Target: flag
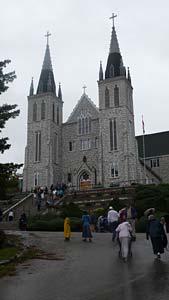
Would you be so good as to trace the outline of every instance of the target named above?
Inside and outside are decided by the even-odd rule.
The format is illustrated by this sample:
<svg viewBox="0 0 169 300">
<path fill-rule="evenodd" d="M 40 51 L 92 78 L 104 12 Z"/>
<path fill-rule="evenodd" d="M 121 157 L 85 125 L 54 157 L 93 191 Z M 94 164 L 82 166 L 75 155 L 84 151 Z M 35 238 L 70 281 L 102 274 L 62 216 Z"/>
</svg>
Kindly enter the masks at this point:
<svg viewBox="0 0 169 300">
<path fill-rule="evenodd" d="M 145 134 L 145 127 L 143 117 L 142 115 L 142 124 L 143 134 Z"/>
</svg>

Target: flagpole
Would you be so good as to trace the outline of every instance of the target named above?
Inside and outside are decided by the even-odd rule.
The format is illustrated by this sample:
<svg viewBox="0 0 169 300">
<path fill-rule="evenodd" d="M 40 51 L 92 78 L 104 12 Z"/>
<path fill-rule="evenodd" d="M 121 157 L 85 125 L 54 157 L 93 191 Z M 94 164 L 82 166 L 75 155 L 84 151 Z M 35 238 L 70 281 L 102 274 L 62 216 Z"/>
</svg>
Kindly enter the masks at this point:
<svg viewBox="0 0 169 300">
<path fill-rule="evenodd" d="M 145 158 L 145 136 L 144 138 L 145 130 L 144 125 L 143 114 L 142 116 L 142 120 L 143 134 L 143 158 L 144 168 L 143 166 L 144 172 L 144 179 L 146 185 L 146 173 Z"/>
</svg>

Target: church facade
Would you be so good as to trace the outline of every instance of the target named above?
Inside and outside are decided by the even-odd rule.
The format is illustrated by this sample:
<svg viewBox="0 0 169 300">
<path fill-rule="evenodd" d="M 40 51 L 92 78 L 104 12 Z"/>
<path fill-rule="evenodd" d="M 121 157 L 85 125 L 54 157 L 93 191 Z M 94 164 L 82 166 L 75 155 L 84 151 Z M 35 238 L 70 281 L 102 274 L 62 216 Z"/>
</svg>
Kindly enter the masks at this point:
<svg viewBox="0 0 169 300">
<path fill-rule="evenodd" d="M 60 83 L 57 93 L 56 89 L 48 41 L 47 44 L 41 73 L 36 93 L 34 93 L 33 79 L 32 81 L 28 98 L 28 109 L 27 144 L 25 151 L 25 160 L 23 182 L 23 190 L 30 190 L 35 186 L 50 187 L 52 184 L 63 183 L 72 185 L 76 190 L 85 189 L 100 185 L 105 187 L 130 185 L 136 183 L 142 183 L 146 180 L 155 182 L 159 182 L 159 178 L 150 170 L 145 167 L 144 163 L 139 161 L 137 143 L 135 136 L 134 116 L 133 105 L 133 90 L 129 68 L 127 71 L 124 65 L 117 38 L 114 23 L 113 24 L 110 45 L 106 69 L 104 73 L 100 62 L 100 67 L 98 84 L 99 100 L 99 107 L 97 107 L 84 91 L 80 99 L 70 115 L 67 121 L 63 124 L 63 106 L 62 93 Z"/>
</svg>

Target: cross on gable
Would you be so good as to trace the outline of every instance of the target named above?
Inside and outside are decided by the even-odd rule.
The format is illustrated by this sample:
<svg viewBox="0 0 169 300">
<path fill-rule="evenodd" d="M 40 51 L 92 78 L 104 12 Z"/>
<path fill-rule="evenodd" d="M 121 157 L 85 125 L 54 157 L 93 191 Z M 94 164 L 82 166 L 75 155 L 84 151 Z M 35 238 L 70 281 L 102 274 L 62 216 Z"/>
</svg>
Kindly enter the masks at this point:
<svg viewBox="0 0 169 300">
<path fill-rule="evenodd" d="M 87 88 L 84 84 L 83 88 L 84 90 L 84 95 L 85 93 L 85 89 Z"/>
<path fill-rule="evenodd" d="M 114 26 L 114 19 L 118 16 L 116 15 L 113 13 L 112 12 L 112 16 L 108 19 L 112 19 L 113 21 L 113 28 Z"/>
</svg>

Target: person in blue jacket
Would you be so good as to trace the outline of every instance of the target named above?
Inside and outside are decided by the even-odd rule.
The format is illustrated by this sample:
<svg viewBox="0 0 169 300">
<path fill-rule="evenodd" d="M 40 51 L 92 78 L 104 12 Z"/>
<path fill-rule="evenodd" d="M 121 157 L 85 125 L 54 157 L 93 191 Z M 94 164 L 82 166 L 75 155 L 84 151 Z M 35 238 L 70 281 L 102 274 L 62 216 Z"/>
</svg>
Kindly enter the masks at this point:
<svg viewBox="0 0 169 300">
<path fill-rule="evenodd" d="M 86 213 L 88 212 L 84 212 L 83 216 L 82 217 L 82 224 L 83 228 L 82 237 L 84 242 L 88 241 L 86 240 L 89 239 L 89 242 L 92 242 L 92 236 L 90 228 L 90 216 Z"/>
</svg>

